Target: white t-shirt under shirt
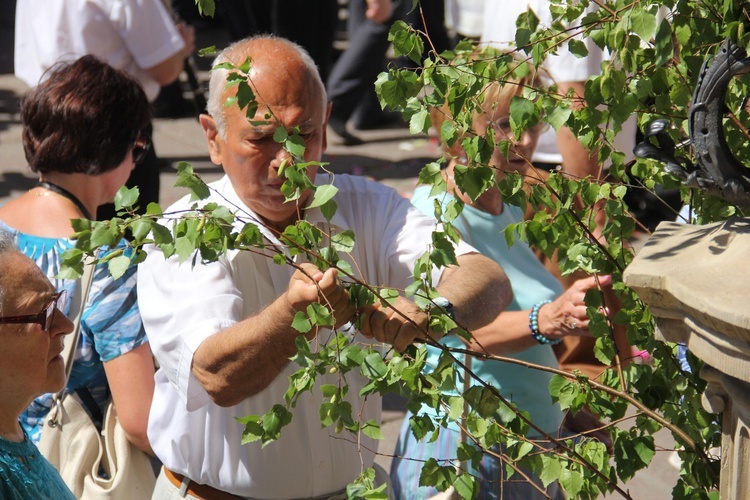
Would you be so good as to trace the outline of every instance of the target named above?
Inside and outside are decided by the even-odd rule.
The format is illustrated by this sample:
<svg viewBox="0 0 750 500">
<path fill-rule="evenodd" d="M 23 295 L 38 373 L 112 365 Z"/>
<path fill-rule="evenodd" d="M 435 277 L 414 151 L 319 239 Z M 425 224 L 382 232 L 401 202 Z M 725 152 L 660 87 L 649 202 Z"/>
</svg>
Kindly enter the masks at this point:
<svg viewBox="0 0 750 500">
<path fill-rule="evenodd" d="M 484 23 L 481 41 L 499 48 L 515 49 L 516 19 L 531 8 L 539 19 L 541 25 L 549 27 L 552 23 L 552 16 L 549 10 L 549 0 L 492 0 L 484 2 Z M 583 40 L 589 51 L 588 57 L 578 58 L 570 52 L 566 43 L 558 48 L 557 54 L 548 56 L 544 65 L 556 82 L 569 82 L 586 81 L 590 76 L 600 74 L 600 65 L 604 58 L 604 53 L 589 38 Z M 532 160 L 537 162 L 561 164 L 562 160 L 556 141 L 556 132 L 551 127 L 540 137 Z M 577 24 L 569 23 L 572 28 Z"/>
<path fill-rule="evenodd" d="M 291 362 L 266 389 L 230 408 L 217 407 L 191 372 L 192 357 L 202 342 L 211 335 L 258 313 L 287 290 L 293 267 L 275 264 L 268 255 L 247 251 L 230 251 L 213 264 L 178 264 L 176 257 L 165 260 L 160 251 L 151 249 L 148 258 L 140 265 L 138 275 L 139 303 L 146 331 L 161 368 L 157 373 L 155 393 L 149 419 L 148 436 L 156 455 L 166 467 L 193 480 L 243 497 L 277 499 L 314 497 L 339 491 L 373 463 L 377 442 L 364 435 L 335 434 L 332 427 L 321 429 L 319 410 L 322 397 L 319 386 L 301 396 L 293 410 L 293 421 L 283 429 L 279 440 L 262 448 L 260 441 L 241 445 L 243 428 L 235 417 L 264 414 L 276 404 L 283 404 L 289 376 L 299 368 Z M 403 289 L 410 283 L 415 261 L 427 250 L 436 222 L 424 215 L 393 189 L 358 177 L 337 174 L 334 184 L 340 189 L 335 199 L 339 207 L 329 226 L 318 208 L 307 211 L 305 219 L 329 232 L 351 229 L 356 235 L 356 244 L 349 260 L 355 273 L 367 283 Z M 370 397 L 365 401 L 357 395 L 367 381 L 357 370 L 346 374 L 354 419 L 380 421 L 380 397 Z M 236 194 L 227 176 L 211 185 L 214 190 L 206 202 L 240 206 L 247 220 L 255 218 Z M 317 384 L 340 384 L 339 374 L 319 374 Z M 192 204 L 186 196 L 166 211 L 188 210 Z M 265 238 L 283 248 L 274 235 L 261 226 Z M 329 176 L 318 173 L 316 184 L 330 183 Z M 469 245 L 462 243 L 456 254 L 474 251 Z M 329 334 L 323 332 L 317 337 L 325 342 Z M 435 284 L 440 273 L 434 272 Z"/>
<path fill-rule="evenodd" d="M 95 55 L 111 65 L 128 73 L 138 80 L 150 101 L 155 100 L 161 86 L 146 73 L 145 68 L 151 68 L 168 59 L 185 47 L 184 42 L 161 0 L 18 0 L 16 7 L 15 53 L 14 57 L 15 75 L 31 87 L 38 84 L 46 71 L 56 63 L 63 60 L 72 60 L 87 54 Z"/>
</svg>

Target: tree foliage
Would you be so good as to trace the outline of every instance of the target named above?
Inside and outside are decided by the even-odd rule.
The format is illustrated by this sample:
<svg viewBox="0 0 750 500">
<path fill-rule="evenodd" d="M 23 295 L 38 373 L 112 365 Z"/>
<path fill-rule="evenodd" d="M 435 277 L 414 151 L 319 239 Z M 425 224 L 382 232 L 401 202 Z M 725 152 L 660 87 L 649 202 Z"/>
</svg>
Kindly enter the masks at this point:
<svg viewBox="0 0 750 500">
<path fill-rule="evenodd" d="M 245 426 L 244 443 L 260 440 L 269 447 L 293 416 L 297 399 L 303 391 L 322 390 L 321 423 L 340 432 L 382 438 L 378 421 L 361 422 L 344 396 L 348 393 L 347 373 L 358 373 L 370 380 L 358 396 L 365 398 L 394 391 L 408 396 L 410 410 L 425 405 L 438 413 L 436 421 L 416 414 L 409 424 L 416 438 L 430 440 L 441 426 L 460 425 L 470 438 L 456 449 L 454 461 L 430 460 L 423 465 L 421 483 L 445 489 L 451 486 L 465 499 L 476 495 L 479 485 L 474 473 L 455 464 L 477 464 L 484 453 L 498 453 L 510 477 L 519 478 L 521 467 L 536 472 L 545 485 L 556 480 L 571 498 L 594 498 L 606 491 L 629 496 L 619 485 L 649 465 L 657 451 L 653 434 L 663 428 L 671 430 L 683 465 L 673 498 L 713 498 L 718 487 L 718 458 L 709 453 L 720 441 L 720 417 L 704 411 L 699 400 L 706 383 L 698 377 L 700 362 L 688 355 L 692 371 L 683 370 L 675 357 L 676 346 L 656 340 L 649 308 L 622 283 L 622 273 L 634 256 L 627 242 L 638 227 L 624 200 L 628 191 L 680 187 L 680 183 L 655 161 L 638 159 L 626 163 L 627 153 L 614 149 L 614 138 L 628 118 L 635 115 L 641 128 L 659 117 L 670 121 L 669 133 L 677 143 L 687 138 L 688 106 L 704 57 L 714 52 L 727 36 L 747 46 L 745 3 L 729 0 L 643 2 L 638 0 L 556 0 L 551 3 L 554 24 L 545 27 L 531 10 L 517 19 L 517 52 L 537 66 L 564 44 L 580 58 L 588 53 L 582 38 L 589 38 L 610 54 L 600 73 L 586 81 L 583 106 L 574 106 L 574 96 L 528 88 L 511 104 L 511 127 L 515 135 L 543 120 L 556 129 L 566 126 L 610 168 L 608 180 L 571 178 L 557 173 L 526 191 L 520 175 L 497 176 L 488 159 L 496 146 L 507 152 L 509 143 L 490 129 L 481 137 L 472 130 L 471 118 L 479 105 L 483 89 L 492 81 L 503 81 L 526 67 L 507 54 L 487 52 L 480 58 L 470 42 L 462 42 L 451 51 L 436 55 L 408 25 L 397 21 L 390 34 L 396 52 L 420 64 L 415 70 L 393 67 L 378 77 L 376 88 L 382 105 L 401 111 L 413 134 L 427 133 L 431 126 L 429 108 L 447 106 L 452 116 L 437 133 L 450 146 L 459 140 L 468 164 L 458 170 L 457 185 L 474 198 L 497 182 L 507 203 L 533 208 L 535 217 L 508 228 L 504 238 L 520 238 L 549 256 L 556 251 L 562 271 L 612 274 L 622 307 L 613 321 L 627 327 L 629 343 L 651 352 L 651 364 L 624 363 L 630 353 L 618 353 L 613 338 L 613 323 L 600 314 L 602 295 L 590 292 L 586 298 L 598 359 L 611 368 L 597 379 L 540 366 L 531 368 L 555 372 L 549 395 L 565 410 L 574 413 L 587 406 L 603 418 L 614 443 L 611 456 L 603 443 L 584 435 L 572 439 L 544 436 L 550 447 L 527 436 L 541 434 L 525 412 L 483 381 L 465 391 L 458 381 L 466 370 L 463 351 L 427 341 L 443 350 L 439 365 L 425 371 L 425 346 L 412 346 L 402 353 L 383 353 L 353 340 L 348 331 L 333 330 L 327 341 L 314 347 L 300 335 L 293 360 L 300 368 L 290 379 L 286 397 L 263 415 L 249 415 L 239 421 Z M 188 188 L 196 201 L 191 211 L 171 214 L 152 203 L 144 216 L 133 215 L 138 192 L 123 189 L 115 202 L 121 216 L 106 222 L 76 221 L 77 245 L 66 255 L 67 276 L 80 274 L 82 256 L 103 245 L 112 245 L 130 231 L 132 253 L 107 255 L 113 276 L 146 258 L 142 246 L 149 243 L 185 262 L 212 262 L 227 250 L 269 250 L 254 220 L 238 207 L 201 203 L 210 191 L 187 163 L 179 165 L 178 185 Z M 287 246 L 272 257 L 279 265 L 295 265 L 291 257 L 302 254 L 321 268 L 339 267 L 355 305 L 391 301 L 400 292 L 427 309 L 436 293 L 427 278 L 430 268 L 455 263 L 452 247 L 458 236 L 451 224 L 462 208 L 459 202 L 440 212 L 431 247 L 414 266 L 415 283 L 406 290 L 382 288 L 356 280 L 344 255 L 356 244 L 356 235 L 346 232 L 330 236 L 303 220 L 285 229 L 279 239 Z M 750 94 L 746 78 L 737 78 L 729 88 L 726 133 L 740 159 L 749 152 L 744 97 Z M 307 177 L 298 135 L 280 129 L 274 137 L 296 159 L 283 169 L 285 195 L 292 203 L 303 189 L 314 188 Z M 681 200 L 692 207 L 700 224 L 742 213 L 740 209 L 705 193 L 681 187 Z M 249 60 L 226 63 L 229 84 L 238 88 L 237 96 L 226 105 L 239 105 L 251 119 L 256 112 Z M 336 323 L 324 304 L 315 304 L 294 318 L 294 327 L 302 333 Z M 382 488 L 374 484 L 374 472 L 368 468 L 347 490 L 352 498 L 385 498 Z M 312 204 L 321 207 L 329 220 L 336 211 L 334 185 L 317 187 Z M 436 193 L 446 190 L 438 162 L 426 165 L 418 178 Z M 460 328 L 448 316 L 435 311 L 431 327 L 440 332 Z M 339 384 L 315 387 L 316 376 L 326 372 L 340 374 Z M 524 364 L 515 359 L 476 353 L 477 358 Z M 213 0 L 195 0 L 205 14 L 213 12 Z M 597 228 L 594 209 L 606 212 L 606 223 Z"/>
</svg>

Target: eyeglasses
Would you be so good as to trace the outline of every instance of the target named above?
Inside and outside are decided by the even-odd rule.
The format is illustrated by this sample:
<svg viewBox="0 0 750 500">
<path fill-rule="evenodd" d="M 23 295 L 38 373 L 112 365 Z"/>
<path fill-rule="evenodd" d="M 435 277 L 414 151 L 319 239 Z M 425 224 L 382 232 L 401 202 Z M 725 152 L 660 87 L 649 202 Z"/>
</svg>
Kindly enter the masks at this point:
<svg viewBox="0 0 750 500">
<path fill-rule="evenodd" d="M 42 311 L 36 314 L 30 315 L 0 317 L 0 324 L 6 324 L 10 323 L 17 324 L 30 324 L 32 323 L 39 324 L 44 332 L 49 332 L 54 320 L 56 310 L 63 311 L 67 304 L 67 293 L 65 289 L 53 295 L 48 304 L 44 307 Z"/>
<path fill-rule="evenodd" d="M 140 132 L 134 144 L 132 152 L 133 159 L 134 163 L 140 163 L 145 157 L 151 146 L 151 142 L 150 138 L 146 133 Z"/>
</svg>

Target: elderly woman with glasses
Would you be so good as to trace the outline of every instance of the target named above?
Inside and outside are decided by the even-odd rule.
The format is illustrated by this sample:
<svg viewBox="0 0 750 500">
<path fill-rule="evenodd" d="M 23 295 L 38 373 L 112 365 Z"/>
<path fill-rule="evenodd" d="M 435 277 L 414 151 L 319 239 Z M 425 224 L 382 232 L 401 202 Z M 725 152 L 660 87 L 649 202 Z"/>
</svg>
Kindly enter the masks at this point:
<svg viewBox="0 0 750 500">
<path fill-rule="evenodd" d="M 79 280 L 57 279 L 63 252 L 74 246 L 71 219 L 92 219 L 99 205 L 112 202 L 118 189 L 124 185 L 135 165 L 149 146 L 142 132 L 150 121 L 150 108 L 144 92 L 133 78 L 92 56 L 84 56 L 74 61 L 53 67 L 48 77 L 23 98 L 21 108 L 23 146 L 30 169 L 38 175 L 36 186 L 0 207 L 0 228 L 13 234 L 20 250 L 35 261 L 58 291 L 66 290 L 68 297 L 74 297 Z M 104 264 L 96 267 L 90 292 L 83 307 L 80 338 L 67 390 L 76 393 L 98 425 L 96 414 L 103 415 L 109 398 L 113 398 L 121 424 L 132 443 L 150 454 L 146 427 L 153 390 L 154 365 L 137 306 L 135 266 L 115 281 Z M 33 401 L 21 416 L 21 423 L 33 442 L 38 443 L 44 420 L 52 405 L 52 395 L 48 391 Z M 112 251 L 127 250 L 122 240 Z"/>
<path fill-rule="evenodd" d="M 51 464 L 41 455 L 19 423 L 19 417 L 33 399 L 43 393 L 59 391 L 64 386 L 65 376 L 62 357 L 63 337 L 73 330 L 72 322 L 59 311 L 64 308 L 65 290 L 55 293 L 54 287 L 33 261 L 18 251 L 8 233 L 0 231 L 0 339 L 3 347 L 0 353 L 0 498 L 9 500 L 35 498 L 71 499 L 75 498 Z"/>
<path fill-rule="evenodd" d="M 442 175 L 448 192 L 434 196 L 429 185 L 415 189 L 412 204 L 433 216 L 437 203 L 445 213 L 451 200 L 459 200 L 465 204 L 461 213 L 453 224 L 467 242 L 501 265 L 510 280 L 514 295 L 511 305 L 490 324 L 471 332 L 473 338 L 468 348 L 480 354 L 510 355 L 525 362 L 557 368 L 558 364 L 552 346 L 568 335 L 587 335 L 589 322 L 583 300 L 587 290 L 598 285 L 608 286 L 611 277 L 587 278 L 577 281 L 565 291 L 558 280 L 543 265 L 529 246 L 522 240 L 508 246 L 504 231 L 507 226 L 521 222 L 525 214 L 519 207 L 505 204 L 500 190 L 495 184 L 474 200 L 458 189 L 454 178 L 466 171 L 467 160 L 459 139 L 452 147 L 442 144 L 447 163 Z M 507 153 L 496 147 L 488 161 L 498 180 L 508 172 L 520 173 L 527 181 L 541 175 L 531 167 L 530 160 L 544 124 L 535 125 L 516 136 L 510 127 L 510 102 L 526 88 L 545 88 L 545 79 L 526 62 L 516 60 L 517 70 L 502 83 L 495 81 L 484 89 L 481 103 L 473 116 L 471 133 L 483 137 L 491 128 L 496 141 L 510 141 Z M 497 388 L 502 396 L 530 415 L 535 425 L 549 436 L 560 436 L 564 415 L 558 405 L 551 402 L 549 393 L 550 373 L 498 361 L 484 361 L 468 356 L 464 361 L 479 378 Z M 420 487 L 419 478 L 425 461 L 433 457 L 443 464 L 450 460 L 456 464 L 456 448 L 462 437 L 457 424 L 452 424 L 446 429 L 441 428 L 436 440 L 417 440 L 410 430 L 409 419 L 413 414 L 406 414 L 390 472 L 397 499 L 425 499 L 437 494 L 436 488 Z M 556 482 L 544 488 L 538 477 L 530 471 L 514 475 L 511 482 L 504 482 L 506 463 L 498 458 L 500 451 L 496 445 L 491 452 L 485 452 L 477 470 L 465 465 L 478 479 L 481 499 L 499 499 L 564 498 Z M 446 106 L 431 112 L 433 125 L 438 131 L 451 113 Z M 456 349 L 468 347 L 455 335 L 448 335 L 440 342 Z M 428 357 L 427 366 L 437 366 L 441 350 L 427 345 Z M 434 409 L 424 405 L 419 413 L 439 419 Z M 479 383 L 461 371 L 460 380 L 472 385 Z M 527 437 L 545 442 L 536 430 Z M 485 57 L 498 53 L 488 48 Z"/>
</svg>

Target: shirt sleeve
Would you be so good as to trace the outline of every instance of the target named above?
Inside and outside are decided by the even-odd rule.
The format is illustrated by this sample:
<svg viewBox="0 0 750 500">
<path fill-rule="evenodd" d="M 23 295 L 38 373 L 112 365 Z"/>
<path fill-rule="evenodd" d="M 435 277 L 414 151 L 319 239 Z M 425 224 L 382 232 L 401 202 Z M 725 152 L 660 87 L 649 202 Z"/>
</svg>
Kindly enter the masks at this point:
<svg viewBox="0 0 750 500">
<path fill-rule="evenodd" d="M 202 342 L 210 336 L 233 325 L 242 320 L 242 296 L 232 277 L 232 257 L 236 255 L 236 250 L 221 257 L 218 261 L 205 266 L 198 261 L 194 267 L 190 260 L 180 264 L 176 257 L 165 259 L 161 251 L 153 246 L 147 248 L 148 256 L 139 266 L 138 281 L 139 302 L 144 323 L 152 349 L 161 369 L 190 412 L 210 402 L 210 397 L 191 371 L 193 356 Z"/>
<path fill-rule="evenodd" d="M 376 218 L 383 224 L 381 232 L 385 246 L 383 254 L 387 260 L 384 264 L 384 269 L 390 270 L 385 282 L 390 286 L 402 289 L 410 285 L 414 278 L 413 274 L 416 261 L 427 251 L 432 247 L 432 234 L 437 228 L 438 222 L 432 217 L 427 216 L 397 192 L 393 190 L 388 190 L 388 199 L 378 203 L 379 207 L 387 207 L 388 213 L 381 217 Z M 472 246 L 462 240 L 454 247 L 456 256 L 476 252 Z M 444 268 L 433 267 L 432 274 L 432 285 L 437 287 Z"/>
<path fill-rule="evenodd" d="M 132 350 L 148 341 L 142 323 L 137 303 L 136 278 L 136 266 L 132 266 L 119 278 L 115 280 L 110 274 L 106 264 L 101 264 L 96 267 L 87 302 L 81 321 L 81 328 L 86 330 L 94 342 L 94 346 L 102 362 L 107 362 Z"/>
<path fill-rule="evenodd" d="M 140 68 L 145 69 L 151 68 L 168 59 L 185 47 L 184 42 L 162 1 L 120 0 L 113 3 L 110 18 L 128 50 Z"/>
</svg>

